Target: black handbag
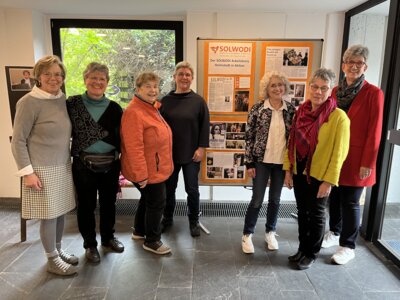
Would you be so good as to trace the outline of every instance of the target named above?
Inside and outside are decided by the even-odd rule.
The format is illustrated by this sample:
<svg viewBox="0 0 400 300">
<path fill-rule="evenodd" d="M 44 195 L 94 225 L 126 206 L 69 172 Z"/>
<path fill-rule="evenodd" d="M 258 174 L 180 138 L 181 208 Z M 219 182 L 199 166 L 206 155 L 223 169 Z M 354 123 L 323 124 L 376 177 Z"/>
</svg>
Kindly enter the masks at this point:
<svg viewBox="0 0 400 300">
<path fill-rule="evenodd" d="M 113 164 L 116 159 L 116 155 L 114 151 L 113 152 L 107 153 L 91 153 L 81 152 L 80 157 L 81 160 L 84 165 L 90 170 L 95 173 L 106 173 L 111 170 Z"/>
</svg>

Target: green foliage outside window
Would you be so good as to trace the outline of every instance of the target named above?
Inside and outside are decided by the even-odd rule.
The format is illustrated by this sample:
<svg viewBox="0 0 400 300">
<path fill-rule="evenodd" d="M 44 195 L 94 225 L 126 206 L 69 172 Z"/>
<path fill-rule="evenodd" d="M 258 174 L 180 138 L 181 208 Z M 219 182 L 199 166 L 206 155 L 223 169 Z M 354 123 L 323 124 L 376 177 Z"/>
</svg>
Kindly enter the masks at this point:
<svg viewBox="0 0 400 300">
<path fill-rule="evenodd" d="M 67 96 L 81 94 L 86 90 L 83 80 L 83 71 L 90 62 L 96 61 L 107 65 L 110 71 L 110 80 L 106 95 L 111 99 L 120 103 L 123 108 L 127 106 L 134 93 L 134 82 L 139 73 L 146 71 L 153 71 L 161 77 L 160 88 L 160 96 L 167 94 L 173 87 L 173 75 L 175 63 L 175 34 L 173 30 L 154 30 L 102 29 L 63 28 L 60 32 L 61 36 L 62 58 L 67 70 L 67 75 L 65 85 Z"/>
</svg>

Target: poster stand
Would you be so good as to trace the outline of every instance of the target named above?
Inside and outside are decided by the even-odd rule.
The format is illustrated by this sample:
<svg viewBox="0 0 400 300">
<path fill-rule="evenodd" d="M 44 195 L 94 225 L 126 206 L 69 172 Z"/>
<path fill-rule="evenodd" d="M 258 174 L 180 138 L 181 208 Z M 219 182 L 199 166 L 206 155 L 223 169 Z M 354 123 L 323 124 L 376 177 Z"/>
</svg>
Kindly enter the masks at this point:
<svg viewBox="0 0 400 300">
<path fill-rule="evenodd" d="M 197 91 L 206 100 L 210 113 L 210 147 L 206 149 L 204 158 L 202 162 L 199 180 L 199 185 L 216 186 L 252 186 L 251 179 L 248 177 L 244 163 L 245 145 L 245 132 L 248 112 L 254 104 L 262 100 L 259 95 L 259 84 L 260 80 L 266 72 L 276 71 L 285 73 L 290 82 L 290 90 L 285 100 L 297 107 L 307 99 L 308 92 L 307 87 L 313 71 L 320 67 L 321 61 L 323 40 L 305 40 L 233 39 L 206 39 L 198 38 L 197 43 Z"/>
</svg>

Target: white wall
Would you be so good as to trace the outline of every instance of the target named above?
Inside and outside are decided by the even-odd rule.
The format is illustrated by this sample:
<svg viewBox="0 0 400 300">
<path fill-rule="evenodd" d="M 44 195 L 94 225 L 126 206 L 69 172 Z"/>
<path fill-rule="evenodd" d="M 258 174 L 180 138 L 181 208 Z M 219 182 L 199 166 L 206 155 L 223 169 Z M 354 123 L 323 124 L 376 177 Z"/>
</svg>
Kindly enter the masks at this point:
<svg viewBox="0 0 400 300">
<path fill-rule="evenodd" d="M 184 18 L 185 22 L 184 30 L 185 54 L 185 59 L 191 62 L 197 70 L 197 38 L 253 38 L 324 39 L 324 45 L 322 61 L 323 65 L 331 68 L 338 73 L 342 37 L 343 33 L 344 13 L 330 14 L 306 14 L 255 12 L 196 12 L 190 11 L 184 16 L 177 16 L 177 20 Z M 4 70 L 5 65 L 33 65 L 35 60 L 42 56 L 51 52 L 49 25 L 47 23 L 51 16 L 46 16 L 39 13 L 23 10 L 11 10 L 0 7 L 0 69 Z M 11 121 L 9 114 L 9 107 L 4 72 L 0 72 L 0 147 L 1 151 L 0 162 L 2 169 L 0 173 L 0 197 L 19 197 L 19 181 L 13 174 L 16 170 L 11 153 L 8 137 L 12 134 Z M 251 192 L 241 187 L 214 187 L 211 192 L 208 187 L 201 187 L 201 199 L 208 199 L 211 193 L 214 200 L 250 200 Z M 186 198 L 181 178 L 178 188 L 177 198 L 182 199 Z M 137 192 L 133 189 L 124 189 L 124 198 L 137 197 Z M 282 196 L 282 200 L 294 200 L 293 193 L 285 190 Z M 74 14 L 74 18 L 81 17 Z M 196 84 L 192 86 L 196 91 Z"/>
<path fill-rule="evenodd" d="M 367 80 L 374 85 L 380 86 L 383 63 L 383 57 L 385 45 L 387 18 L 387 16 L 379 15 L 358 14 L 352 17 L 351 20 L 349 34 L 349 46 L 357 44 L 361 44 L 367 46 L 369 50 L 368 68 L 365 74 Z"/>
<path fill-rule="evenodd" d="M 19 179 L 13 175 L 17 171 L 11 154 L 9 138 L 12 134 L 12 129 L 8 95 L 5 73 L 5 66 L 30 66 L 34 64 L 33 32 L 32 30 L 33 26 L 32 12 L 24 10 L 4 9 L 0 9 L 0 101 L 0 150 L 1 148 L 0 163 L 1 168 L 0 177 L 0 197 L 19 197 Z"/>
</svg>

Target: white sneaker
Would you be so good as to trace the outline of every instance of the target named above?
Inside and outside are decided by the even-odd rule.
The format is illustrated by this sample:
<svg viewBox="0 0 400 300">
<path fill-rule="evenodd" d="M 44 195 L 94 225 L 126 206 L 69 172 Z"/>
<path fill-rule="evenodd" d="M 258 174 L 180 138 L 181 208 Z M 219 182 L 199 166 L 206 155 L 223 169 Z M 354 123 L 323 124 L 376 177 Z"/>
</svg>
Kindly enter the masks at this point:
<svg viewBox="0 0 400 300">
<path fill-rule="evenodd" d="M 246 234 L 242 236 L 242 251 L 247 254 L 254 253 L 254 246 L 252 242 L 252 234 Z"/>
<path fill-rule="evenodd" d="M 75 265 L 79 263 L 79 258 L 75 256 L 74 255 L 67 252 L 62 249 L 57 249 L 59 256 L 63 261 L 69 264 L 74 265 Z"/>
<path fill-rule="evenodd" d="M 335 263 L 341 265 L 347 264 L 350 260 L 354 259 L 355 256 L 354 249 L 353 249 L 346 247 L 339 247 L 335 254 L 331 257 L 331 260 Z"/>
<path fill-rule="evenodd" d="M 334 246 L 338 246 L 339 244 L 339 236 L 336 236 L 333 231 L 328 231 L 324 236 L 323 241 L 321 247 L 324 248 L 328 248 Z"/>
<path fill-rule="evenodd" d="M 277 236 L 276 232 L 272 231 L 265 233 L 265 241 L 268 245 L 268 249 L 271 250 L 278 250 L 279 248 L 278 243 L 275 237 L 276 236 Z"/>
<path fill-rule="evenodd" d="M 62 260 L 60 256 L 56 256 L 48 259 L 47 267 L 47 271 L 58 275 L 63 275 L 63 276 L 67 275 L 71 275 L 77 273 L 78 269 L 78 267 L 72 265 Z"/>
</svg>

